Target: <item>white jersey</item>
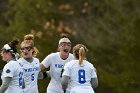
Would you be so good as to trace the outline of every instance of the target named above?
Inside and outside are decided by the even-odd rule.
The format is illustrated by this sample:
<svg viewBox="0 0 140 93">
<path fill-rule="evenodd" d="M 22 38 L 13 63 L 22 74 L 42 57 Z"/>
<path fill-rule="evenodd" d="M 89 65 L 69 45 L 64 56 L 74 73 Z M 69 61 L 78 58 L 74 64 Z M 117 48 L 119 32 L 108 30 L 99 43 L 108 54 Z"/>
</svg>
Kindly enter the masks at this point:
<svg viewBox="0 0 140 93">
<path fill-rule="evenodd" d="M 77 87 L 73 87 L 70 92 L 71 93 L 95 93 L 92 88 L 91 86 L 75 86 Z"/>
<path fill-rule="evenodd" d="M 71 92 L 69 93 L 94 93 L 93 89 L 92 89 L 90 81 L 91 81 L 91 78 L 97 78 L 96 72 L 95 69 L 92 64 L 85 60 L 84 59 L 81 67 L 79 64 L 79 60 L 71 60 L 71 61 L 65 64 L 64 69 L 63 75 L 69 76 L 70 77 L 70 81 L 69 83 L 71 90 Z M 84 90 L 87 91 L 88 91 L 88 90 L 92 92 L 83 92 Z"/>
<path fill-rule="evenodd" d="M 23 93 L 22 85 L 23 81 L 22 83 L 23 77 L 23 70 L 20 65 L 17 61 L 9 61 L 4 67 L 1 78 L 2 78 L 2 80 L 6 77 L 11 77 L 12 79 L 8 87 L 8 89 L 3 93 Z"/>
<path fill-rule="evenodd" d="M 17 61 L 23 66 L 24 72 L 24 78 L 25 84 L 24 93 L 38 93 L 38 86 L 37 81 L 39 72 L 41 71 L 39 67 L 39 63 L 40 64 L 38 59 L 37 58 L 33 58 L 33 62 L 30 63 L 25 60 L 24 58 L 21 58 Z"/>
<path fill-rule="evenodd" d="M 73 59 L 74 58 L 72 54 L 70 52 L 68 58 L 64 60 L 61 58 L 60 59 L 60 54 L 59 53 L 61 52 L 55 52 L 57 53 L 52 53 L 45 58 L 42 62 L 42 63 L 46 68 L 50 67 L 50 72 L 51 80 L 49 84 L 47 89 L 47 93 L 63 93 L 62 87 L 61 84 L 62 71 L 63 67 L 65 64 L 66 63 Z"/>
</svg>

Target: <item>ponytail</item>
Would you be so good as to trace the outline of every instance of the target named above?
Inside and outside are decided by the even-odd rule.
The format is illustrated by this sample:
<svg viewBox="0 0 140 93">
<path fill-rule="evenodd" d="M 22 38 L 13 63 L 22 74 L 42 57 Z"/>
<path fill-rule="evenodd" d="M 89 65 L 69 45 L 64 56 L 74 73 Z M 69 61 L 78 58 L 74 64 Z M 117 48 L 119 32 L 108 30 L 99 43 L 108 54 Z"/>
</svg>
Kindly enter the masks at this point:
<svg viewBox="0 0 140 93">
<path fill-rule="evenodd" d="M 75 58 L 75 59 L 79 60 L 79 65 L 82 66 L 83 61 L 86 57 L 86 54 L 88 50 L 85 45 L 81 44 L 78 44 L 74 46 L 73 49 L 73 54 Z"/>
<path fill-rule="evenodd" d="M 82 46 L 79 50 L 79 65 L 81 66 L 83 61 L 85 57 L 85 51 L 83 47 Z"/>
</svg>

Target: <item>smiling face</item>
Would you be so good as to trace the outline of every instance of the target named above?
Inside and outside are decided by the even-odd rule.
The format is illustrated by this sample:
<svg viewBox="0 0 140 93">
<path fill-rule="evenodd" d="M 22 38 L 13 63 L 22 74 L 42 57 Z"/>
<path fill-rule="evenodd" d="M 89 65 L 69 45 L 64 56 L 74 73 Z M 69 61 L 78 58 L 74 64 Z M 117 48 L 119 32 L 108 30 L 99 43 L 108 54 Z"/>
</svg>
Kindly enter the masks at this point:
<svg viewBox="0 0 140 93">
<path fill-rule="evenodd" d="M 20 48 L 21 54 L 23 57 L 24 58 L 32 58 L 33 56 L 33 52 L 34 50 L 33 45 L 32 47 L 30 43 L 22 43 L 21 46 L 21 50 Z"/>
<path fill-rule="evenodd" d="M 69 42 L 63 42 L 58 45 L 58 50 L 59 48 L 61 58 L 65 58 L 63 59 L 67 58 L 71 49 L 71 43 Z"/>
</svg>

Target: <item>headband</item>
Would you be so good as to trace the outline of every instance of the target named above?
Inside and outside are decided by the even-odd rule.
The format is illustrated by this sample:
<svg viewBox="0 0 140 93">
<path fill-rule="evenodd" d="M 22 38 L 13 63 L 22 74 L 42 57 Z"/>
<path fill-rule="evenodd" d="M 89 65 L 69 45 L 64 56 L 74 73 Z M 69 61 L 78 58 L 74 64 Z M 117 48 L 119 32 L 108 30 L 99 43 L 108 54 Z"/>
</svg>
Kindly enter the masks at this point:
<svg viewBox="0 0 140 93">
<path fill-rule="evenodd" d="M 67 38 L 62 38 L 59 40 L 59 44 L 64 43 L 62 42 L 71 43 L 71 41 Z"/>
<path fill-rule="evenodd" d="M 1 50 L 6 50 L 7 51 L 14 52 L 12 48 L 7 44 L 5 44 Z"/>
</svg>

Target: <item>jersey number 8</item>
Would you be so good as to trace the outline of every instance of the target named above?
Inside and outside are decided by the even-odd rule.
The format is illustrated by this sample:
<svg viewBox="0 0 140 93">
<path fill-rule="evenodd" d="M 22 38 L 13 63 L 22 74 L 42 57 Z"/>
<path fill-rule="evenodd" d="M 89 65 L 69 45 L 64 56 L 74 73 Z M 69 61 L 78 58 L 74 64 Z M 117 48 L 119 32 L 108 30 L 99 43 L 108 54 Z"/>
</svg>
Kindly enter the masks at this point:
<svg viewBox="0 0 140 93">
<path fill-rule="evenodd" d="M 86 82 L 85 77 L 85 70 L 81 69 L 78 71 L 78 79 L 80 84 L 84 84 Z"/>
</svg>

